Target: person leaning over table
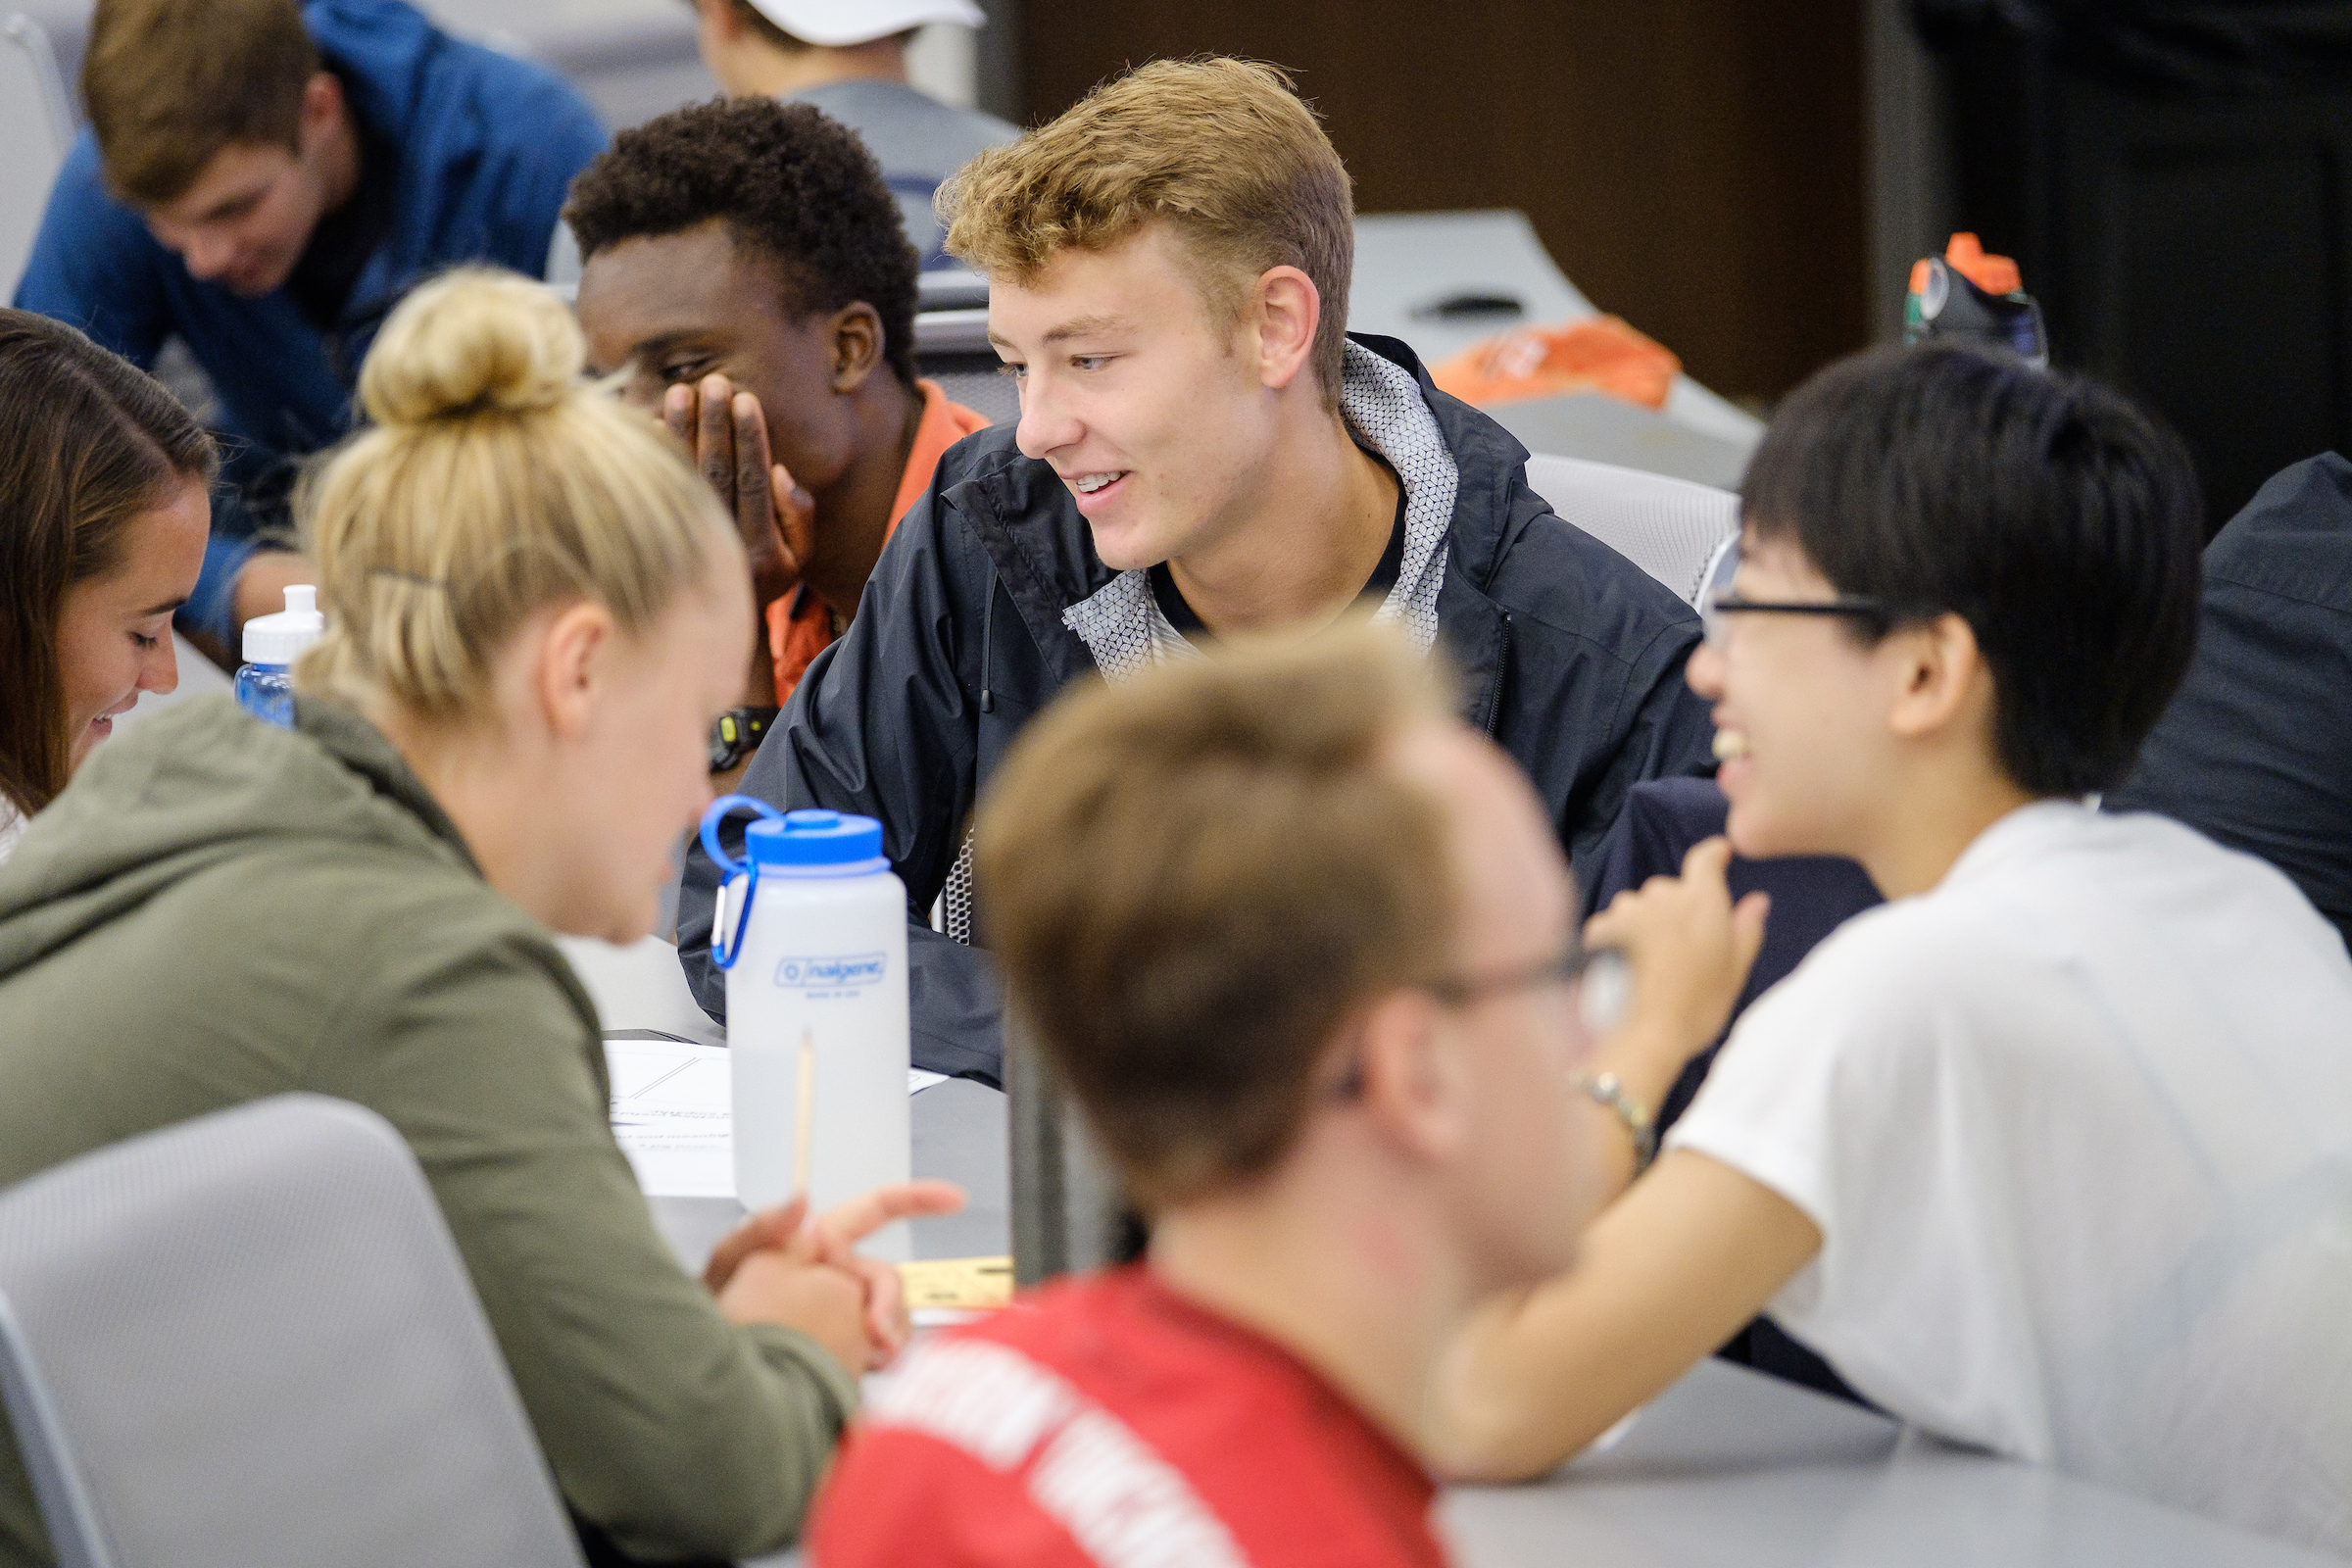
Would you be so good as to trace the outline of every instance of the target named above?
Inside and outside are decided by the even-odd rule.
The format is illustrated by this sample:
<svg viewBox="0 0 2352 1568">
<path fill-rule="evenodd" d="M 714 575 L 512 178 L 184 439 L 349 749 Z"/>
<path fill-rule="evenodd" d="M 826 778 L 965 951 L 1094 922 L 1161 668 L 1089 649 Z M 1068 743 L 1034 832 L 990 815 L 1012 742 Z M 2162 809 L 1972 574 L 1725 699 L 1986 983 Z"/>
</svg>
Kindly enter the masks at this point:
<svg viewBox="0 0 2352 1568">
<path fill-rule="evenodd" d="M 30 815 L 47 806 L 145 691 L 171 693 L 177 679 L 170 619 L 197 581 L 209 526 L 208 488 L 218 462 L 213 442 L 164 387 L 68 326 L 29 313 L 0 309 L 0 666 L 12 672 L 0 692 L 0 860 L 5 860 Z"/>
<path fill-rule="evenodd" d="M 2340 1553 L 2352 1536 L 2352 963 L 2335 932 L 2278 869 L 2153 813 L 2104 814 L 2085 797 L 2120 780 L 2188 666 L 2199 604 L 2200 493 L 2180 446 L 2111 390 L 1969 348 L 1861 355 L 1818 374 L 1783 403 L 1743 486 L 1741 565 L 1690 676 L 1715 704 L 1730 844 L 1745 855 L 1849 856 L 1890 900 L 1848 920 L 1745 1012 L 1645 1175 L 1643 1114 L 1618 1142 L 1618 1197 L 1585 1232 L 1577 1272 L 1490 1305 L 1453 1354 L 1434 1451 L 1454 1472 L 1507 1478 L 1547 1472 L 1764 1310 L 1872 1402 L 1929 1432 Z M 1691 945 L 1722 952 L 1724 840 L 1693 849 L 1688 873 L 1622 896 L 1588 928 L 1587 941 L 1627 947 L 1636 972 L 1633 1015 L 1614 1038 L 1620 1086 L 1644 1111 L 1719 1027 L 1735 985 L 1696 990 L 1655 967 Z"/>
<path fill-rule="evenodd" d="M 451 37 L 402 0 L 98 0 L 80 81 L 89 119 L 54 184 L 14 304 L 66 321 L 146 369 L 169 338 L 178 336 L 213 384 L 228 469 L 202 580 L 180 622 L 218 657 L 232 656 L 243 620 L 280 609 L 283 584 L 311 581 L 310 567 L 277 549 L 294 460 L 328 446 L 351 428 L 355 375 L 385 314 L 420 278 L 455 263 L 483 262 L 536 274 L 545 261 L 568 180 L 606 142 L 587 103 L 550 69 Z"/>
<path fill-rule="evenodd" d="M 1104 85 L 1051 124 L 973 162 L 942 192 L 952 249 L 990 276 L 990 338 L 1020 384 L 1021 420 L 959 441 L 886 545 L 846 636 L 818 657 L 744 778 L 746 794 L 876 816 L 914 911 L 909 935 L 916 1065 L 994 1079 L 1001 1073 L 1002 1024 L 987 956 L 931 931 L 925 915 L 950 882 L 978 793 L 1022 725 L 1067 684 L 1096 674 L 1116 682 L 1238 633 L 1316 629 L 1365 601 L 1423 652 L 1442 647 L 1465 672 L 1464 714 L 1524 767 L 1572 860 L 1591 856 L 1635 780 L 1709 767 L 1710 726 L 1681 673 L 1698 633 L 1691 609 L 1633 564 L 1560 518 L 1525 484 L 1525 449 L 1489 417 L 1437 390 L 1404 344 L 1344 332 L 1353 235 L 1348 176 L 1313 113 L 1272 68 L 1232 60 L 1152 63 Z M 680 900 L 680 958 L 705 1008 L 723 1011 L 724 982 L 708 952 L 716 868 L 691 846 Z"/>
<path fill-rule="evenodd" d="M 750 640 L 743 558 L 731 524 L 668 436 L 581 380 L 582 342 L 565 307 L 537 283 L 469 270 L 423 285 L 394 313 L 360 377 L 371 429 L 334 457 L 306 504 L 328 633 L 298 666 L 295 729 L 262 723 L 222 697 L 181 705 L 106 749 L 26 831 L 0 883 L 0 1186 L 149 1128 L 290 1090 L 365 1103 L 400 1129 L 433 1188 L 560 1489 L 596 1559 L 752 1556 L 789 1544 L 865 1370 L 888 1358 L 906 1333 L 893 1272 L 850 1255 L 848 1242 L 894 1214 L 946 1211 L 960 1196 L 936 1182 L 881 1190 L 808 1228 L 790 1208 L 760 1215 L 719 1247 L 701 1286 L 684 1276 L 660 1237 L 610 1127 L 605 1058 L 595 1007 L 551 941 L 555 930 L 627 943 L 649 931 L 673 846 L 710 800 L 703 739 L 710 716 L 733 699 Z M 0 1443 L 0 1564 L 44 1564 L 50 1556 L 14 1446 Z"/>
<path fill-rule="evenodd" d="M 1596 1178 L 1583 1160 L 1606 1131 L 1570 1075 L 1586 1055 L 1571 879 L 1544 807 L 1509 758 L 1458 718 L 1446 679 L 1394 628 L 1356 623 L 1308 639 L 1163 666 L 1119 687 L 1075 690 L 1025 734 L 992 784 L 975 830 L 980 888 L 1013 999 L 1123 1183 L 1153 1221 L 1145 1262 L 1050 1285 L 988 1322 L 918 1348 L 856 1428 L 810 1520 L 810 1557 L 824 1568 L 1186 1565 L 1190 1568 L 1434 1567 L 1446 1555 L 1431 1526 L 1434 1487 L 1416 1454 L 1438 1354 L 1484 1295 L 1565 1267 Z"/>
</svg>

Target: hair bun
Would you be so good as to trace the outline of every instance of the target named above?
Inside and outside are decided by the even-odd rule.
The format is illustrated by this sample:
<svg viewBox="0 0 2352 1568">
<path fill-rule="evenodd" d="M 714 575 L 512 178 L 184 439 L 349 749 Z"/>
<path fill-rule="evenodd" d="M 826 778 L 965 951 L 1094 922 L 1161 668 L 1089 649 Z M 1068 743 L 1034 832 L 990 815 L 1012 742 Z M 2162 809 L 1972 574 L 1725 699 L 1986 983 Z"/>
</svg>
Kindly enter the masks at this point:
<svg viewBox="0 0 2352 1568">
<path fill-rule="evenodd" d="M 586 345 L 570 312 L 550 289 L 518 275 L 479 267 L 450 271 L 417 287 L 391 314 L 365 362 L 360 378 L 360 402 L 369 417 L 385 427 L 413 426 L 484 413 L 520 414 L 553 408 L 579 388 Z"/>
</svg>

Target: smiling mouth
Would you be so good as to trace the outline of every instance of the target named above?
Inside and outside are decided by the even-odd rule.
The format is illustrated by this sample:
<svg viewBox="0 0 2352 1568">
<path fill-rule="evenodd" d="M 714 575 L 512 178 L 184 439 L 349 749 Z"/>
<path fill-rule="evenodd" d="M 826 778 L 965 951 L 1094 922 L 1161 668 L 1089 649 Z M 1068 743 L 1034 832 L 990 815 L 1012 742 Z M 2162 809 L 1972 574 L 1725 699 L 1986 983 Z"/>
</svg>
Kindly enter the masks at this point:
<svg viewBox="0 0 2352 1568">
<path fill-rule="evenodd" d="M 1091 473 L 1073 477 L 1068 481 L 1073 489 L 1082 495 L 1091 495 L 1116 482 L 1127 474 L 1125 469 L 1115 471 Z"/>
<path fill-rule="evenodd" d="M 1749 741 L 1741 730 L 1722 729 L 1716 733 L 1713 744 L 1713 755 L 1719 762 L 1742 760 L 1750 755 Z"/>
</svg>

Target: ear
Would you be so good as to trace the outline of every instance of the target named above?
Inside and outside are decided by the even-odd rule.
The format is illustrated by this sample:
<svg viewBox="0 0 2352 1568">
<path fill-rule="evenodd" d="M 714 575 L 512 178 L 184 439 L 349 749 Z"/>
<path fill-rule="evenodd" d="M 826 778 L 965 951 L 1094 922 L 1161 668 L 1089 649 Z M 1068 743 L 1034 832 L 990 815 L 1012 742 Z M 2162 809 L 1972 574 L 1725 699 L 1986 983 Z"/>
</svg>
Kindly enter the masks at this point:
<svg viewBox="0 0 2352 1568">
<path fill-rule="evenodd" d="M 830 322 L 831 352 L 831 386 L 836 395 L 851 395 L 884 363 L 884 331 L 878 313 L 866 302 L 855 302 L 835 314 Z"/>
<path fill-rule="evenodd" d="M 300 115 L 301 137 L 307 145 L 336 127 L 345 115 L 345 99 L 341 81 L 333 73 L 322 70 L 314 74 L 305 84 Z"/>
<path fill-rule="evenodd" d="M 576 739 L 592 727 L 598 704 L 610 680 L 610 665 L 618 644 L 618 626 L 611 612 L 603 606 L 583 599 L 555 613 L 541 638 L 533 675 L 536 699 L 549 731 L 561 740 Z"/>
<path fill-rule="evenodd" d="M 1460 1043 L 1443 1006 L 1425 992 L 1398 989 L 1378 999 L 1361 1013 L 1349 1031 L 1362 1078 L 1361 1104 L 1375 1126 L 1406 1156 L 1427 1162 L 1448 1158 L 1461 1147 L 1468 1127 L 1466 1076 L 1460 1056 Z"/>
<path fill-rule="evenodd" d="M 1308 367 L 1320 320 L 1321 303 L 1316 285 L 1301 270 L 1284 265 L 1270 270 L 1258 277 L 1250 306 L 1248 324 L 1254 326 L 1260 384 L 1272 389 L 1288 387 Z"/>
<path fill-rule="evenodd" d="M 1954 726 L 1975 721 L 1980 712 L 1990 712 L 1990 677 L 1971 627 L 1961 615 L 1947 612 L 1922 626 L 1902 628 L 1890 635 L 1886 646 L 1897 661 L 1895 673 L 1899 686 L 1888 721 L 1895 735 L 1904 739 L 1922 739 L 1949 732 Z"/>
</svg>

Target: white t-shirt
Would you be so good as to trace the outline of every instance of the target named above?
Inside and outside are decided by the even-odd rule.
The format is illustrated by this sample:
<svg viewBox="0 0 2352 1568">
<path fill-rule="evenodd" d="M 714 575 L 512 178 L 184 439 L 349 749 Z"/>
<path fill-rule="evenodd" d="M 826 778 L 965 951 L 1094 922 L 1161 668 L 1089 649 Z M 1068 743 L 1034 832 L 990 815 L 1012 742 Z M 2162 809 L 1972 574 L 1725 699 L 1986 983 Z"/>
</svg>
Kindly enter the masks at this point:
<svg viewBox="0 0 2352 1568">
<path fill-rule="evenodd" d="M 2352 965 L 2341 940 L 2280 873 L 2161 817 L 2043 802 L 2015 811 L 1982 834 L 1936 889 L 1854 918 L 1748 1010 L 1667 1145 L 1699 1151 L 1774 1190 L 1818 1224 L 1822 1250 L 1772 1300 L 1770 1314 L 1883 1408 L 1933 1432 L 2308 1544 L 2352 1550 Z"/>
</svg>

